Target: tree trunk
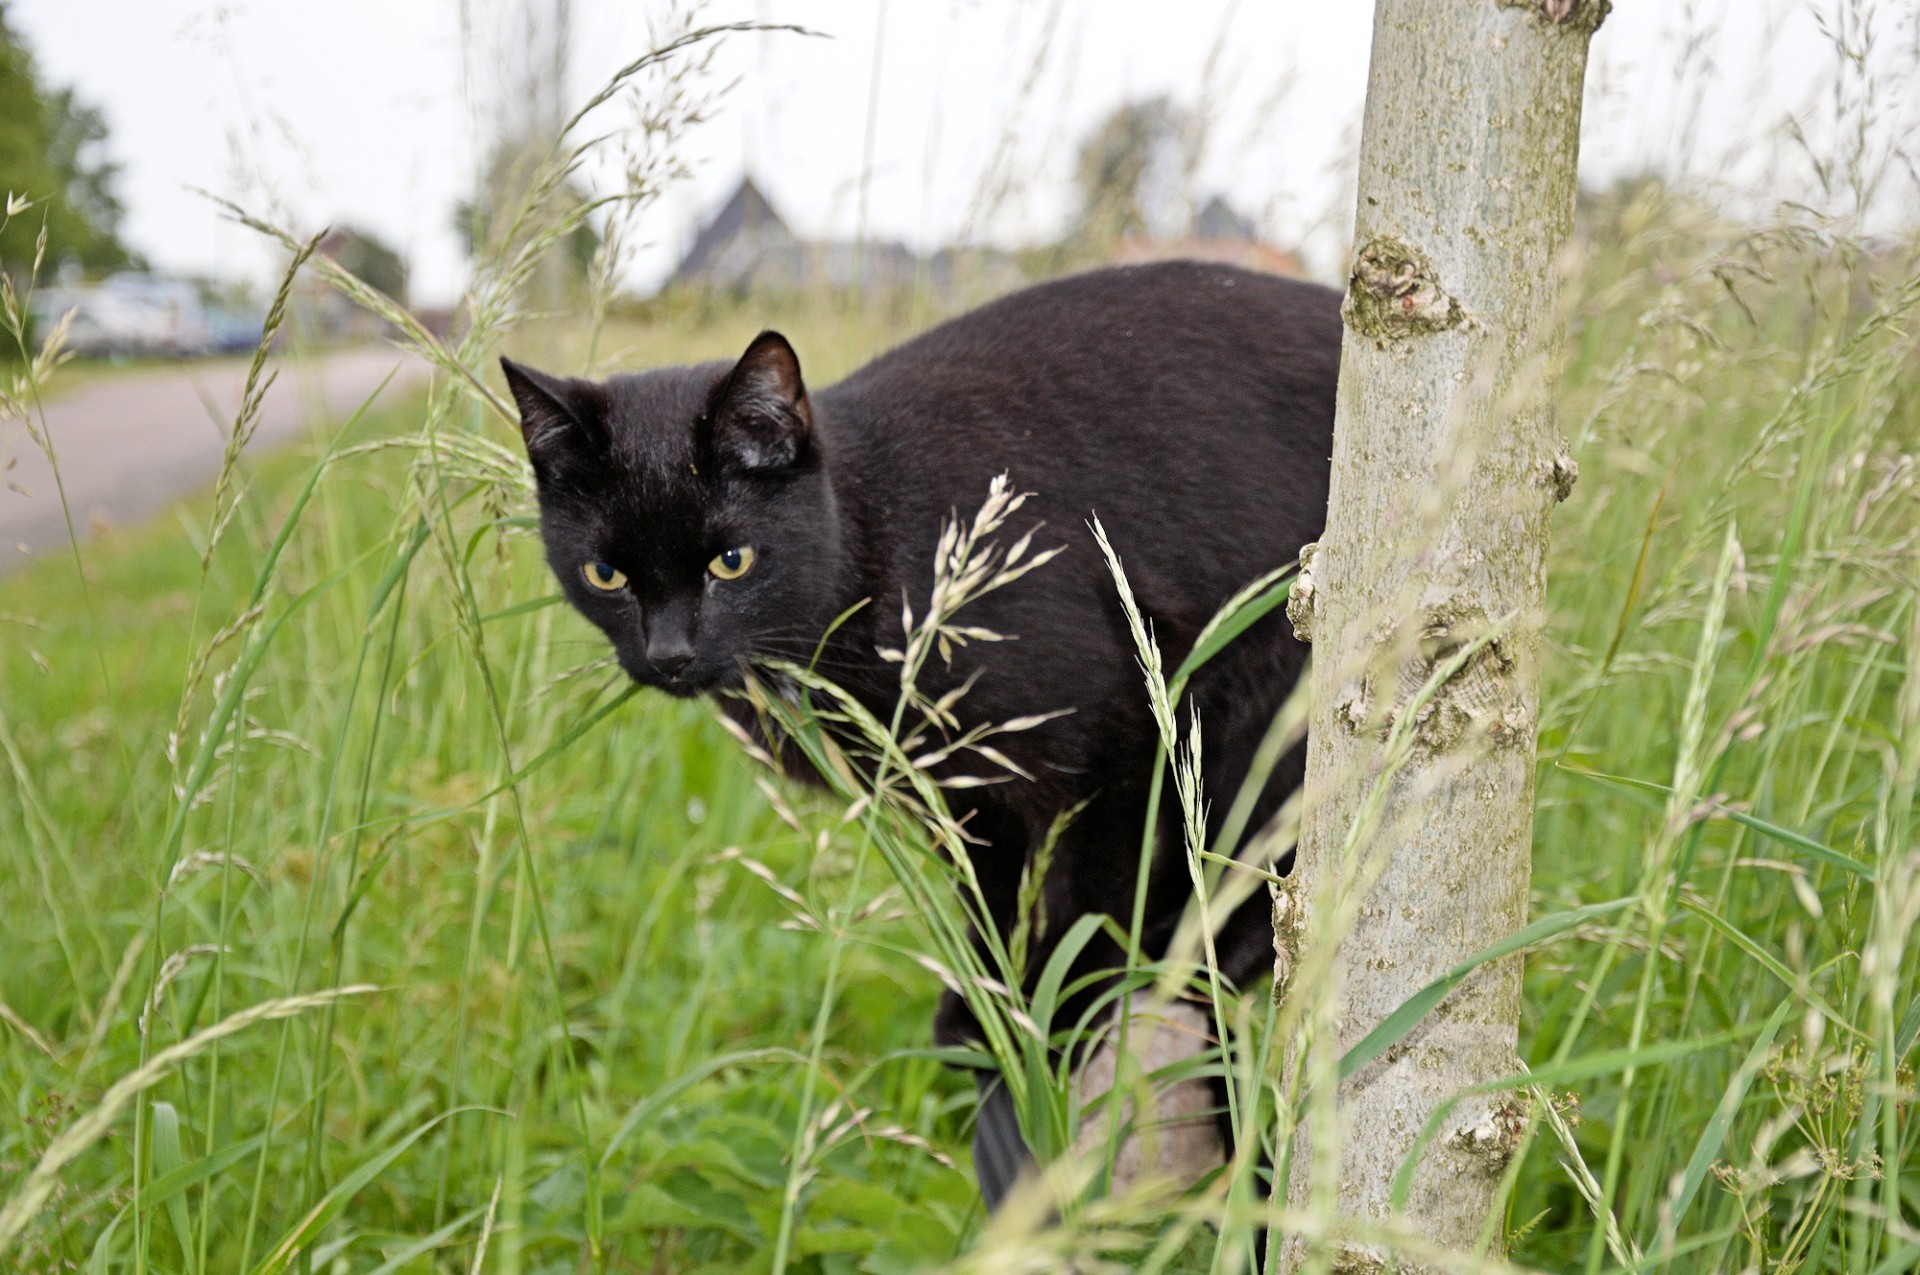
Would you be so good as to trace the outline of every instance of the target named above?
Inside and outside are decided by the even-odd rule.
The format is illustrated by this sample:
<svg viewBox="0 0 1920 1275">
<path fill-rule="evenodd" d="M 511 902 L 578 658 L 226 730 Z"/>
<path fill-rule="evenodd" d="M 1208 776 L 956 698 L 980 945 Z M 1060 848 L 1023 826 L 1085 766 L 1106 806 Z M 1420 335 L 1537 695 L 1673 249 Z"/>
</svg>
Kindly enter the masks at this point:
<svg viewBox="0 0 1920 1275">
<path fill-rule="evenodd" d="M 1288 607 L 1315 652 L 1305 820 L 1296 879 L 1275 906 L 1300 909 L 1282 921 L 1281 980 L 1320 943 L 1325 966 L 1287 994 L 1318 998 L 1317 1075 L 1423 985 L 1522 926 L 1527 914 L 1538 695 L 1536 659 L 1550 512 L 1575 477 L 1554 423 L 1552 387 L 1561 347 L 1556 275 L 1571 223 L 1585 59 L 1607 0 L 1377 0 L 1326 528 Z M 1338 1122 L 1309 1120 L 1294 1148 L 1290 1203 L 1366 1224 L 1388 1221 L 1392 1179 L 1424 1125 L 1448 1097 L 1515 1070 L 1521 966 L 1514 958 L 1481 968 L 1415 1030 L 1338 1088 Z M 1497 1095 L 1459 1102 L 1421 1156 L 1399 1224 L 1449 1248 L 1471 1248 L 1486 1230 L 1503 1168 L 1525 1116 L 1515 1100 Z M 1330 1257 L 1334 1271 L 1378 1269 L 1384 1251 L 1355 1233 Z M 1295 1240 L 1283 1248 L 1288 1270 L 1307 1262 L 1310 1247 Z"/>
</svg>

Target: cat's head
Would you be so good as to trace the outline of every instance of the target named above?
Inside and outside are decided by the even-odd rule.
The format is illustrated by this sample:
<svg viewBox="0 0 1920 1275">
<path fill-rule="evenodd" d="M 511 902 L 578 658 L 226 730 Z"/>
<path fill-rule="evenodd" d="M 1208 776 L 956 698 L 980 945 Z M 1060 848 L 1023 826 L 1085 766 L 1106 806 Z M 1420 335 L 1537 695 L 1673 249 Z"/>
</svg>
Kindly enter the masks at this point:
<svg viewBox="0 0 1920 1275">
<path fill-rule="evenodd" d="M 535 472 L 546 553 L 568 599 L 607 634 L 622 666 L 636 681 L 684 696 L 738 682 L 744 664 L 757 653 L 804 660 L 837 607 L 841 556 L 839 519 L 797 357 L 785 337 L 765 331 L 737 361 L 656 370 L 597 382 L 550 376 L 502 359 L 506 379 L 521 413 L 523 437 Z"/>
</svg>

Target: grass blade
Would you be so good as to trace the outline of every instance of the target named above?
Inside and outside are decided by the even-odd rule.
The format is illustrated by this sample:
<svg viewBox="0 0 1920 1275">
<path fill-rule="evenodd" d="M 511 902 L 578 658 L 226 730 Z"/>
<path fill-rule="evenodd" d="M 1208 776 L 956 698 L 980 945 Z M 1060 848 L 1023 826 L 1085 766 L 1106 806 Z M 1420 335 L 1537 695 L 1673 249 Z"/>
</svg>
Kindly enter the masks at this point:
<svg viewBox="0 0 1920 1275">
<path fill-rule="evenodd" d="M 301 1014 L 348 997 L 368 994 L 378 989 L 370 985 L 357 985 L 266 1001 L 247 1008 L 177 1044 L 156 1053 L 144 1065 L 113 1084 L 92 1109 L 71 1123 L 50 1145 L 0 1212 L 0 1253 L 4 1253 L 32 1217 L 36 1215 L 54 1189 L 62 1170 L 108 1130 L 129 1103 L 170 1074 L 177 1065 L 210 1048 L 213 1044 L 256 1024 Z"/>
<path fill-rule="evenodd" d="M 1857 1036 L 1864 1035 L 1814 992 L 1778 959 L 1707 906 L 1694 900 L 1682 900 L 1680 906 L 1704 919 L 1709 925 L 1836 1026 Z"/>
<path fill-rule="evenodd" d="M 1594 919 L 1621 911 L 1637 901 L 1631 896 L 1546 916 L 1463 962 L 1410 997 L 1342 1056 L 1337 1073 L 1342 1081 L 1354 1075 L 1403 1038 L 1456 987 L 1479 967 L 1549 940 Z"/>
<path fill-rule="evenodd" d="M 1696 1142 L 1670 1209 L 1668 1226 L 1677 1230 L 1714 1161 L 1753 1080 L 1765 1062 L 1779 1031 L 1794 1007 L 1794 1001 L 1782 1001 L 1762 1028 Z"/>
<path fill-rule="evenodd" d="M 1710 807 L 1715 813 L 1782 843 L 1800 849 L 1819 861 L 1844 870 L 1870 882 L 1877 879 L 1873 865 L 1843 853 L 1805 835 L 1780 826 L 1742 811 L 1716 804 Z M 1674 790 L 1671 786 L 1653 781 L 1603 773 L 1562 764 L 1559 769 L 1565 773 L 1587 780 L 1626 789 L 1671 796 Z"/>
<path fill-rule="evenodd" d="M 486 1206 L 471 1209 L 429 1234 L 412 1241 L 367 1275 L 394 1275 L 416 1258 L 447 1243 L 461 1230 L 487 1212 Z"/>
<path fill-rule="evenodd" d="M 1260 577 L 1224 605 L 1200 632 L 1193 649 L 1178 667 L 1171 681 L 1173 685 L 1180 685 L 1246 630 L 1286 601 L 1297 564 L 1287 564 Z"/>
<path fill-rule="evenodd" d="M 1412 1184 L 1413 1172 L 1423 1152 L 1459 1103 L 1470 1097 L 1510 1090 L 1526 1085 L 1564 1085 L 1664 1064 L 1720 1047 L 1738 1038 L 1738 1033 L 1726 1032 L 1707 1037 L 1645 1045 L 1638 1048 L 1601 1051 L 1543 1067 L 1536 1071 L 1524 1071 L 1468 1087 L 1445 1100 L 1435 1109 L 1409 1148 L 1393 1180 L 1392 1199 L 1395 1210 L 1404 1209 Z"/>
<path fill-rule="evenodd" d="M 335 1185 L 254 1269 L 253 1275 L 281 1275 L 298 1260 L 307 1243 L 361 1191 L 389 1166 L 430 1131 L 453 1116 L 475 1110 L 493 1111 L 486 1107 L 469 1106 L 453 1109 L 429 1120 L 358 1166 Z"/>
</svg>

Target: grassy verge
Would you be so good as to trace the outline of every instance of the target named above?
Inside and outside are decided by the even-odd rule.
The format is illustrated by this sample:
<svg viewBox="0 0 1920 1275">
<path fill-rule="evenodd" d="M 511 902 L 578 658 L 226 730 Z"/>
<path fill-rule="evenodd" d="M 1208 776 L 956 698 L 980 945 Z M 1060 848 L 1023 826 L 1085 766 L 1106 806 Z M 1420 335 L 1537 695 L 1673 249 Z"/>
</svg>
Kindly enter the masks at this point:
<svg viewBox="0 0 1920 1275">
<path fill-rule="evenodd" d="M 5 582 L 0 744 L 7 752 L 8 889 L 21 888 L 0 998 L 62 1057 L 9 1032 L 7 1093 L 22 1116 L 0 1151 L 11 1184 L 72 1114 L 149 1052 L 262 998 L 365 980 L 382 990 L 313 1020 L 263 1028 L 191 1060 L 150 1095 L 172 1113 L 149 1140 L 140 1186 L 124 1163 L 79 1196 L 60 1189 L 28 1251 L 168 1269 L 228 1269 L 268 1254 L 356 1167 L 452 1108 L 466 1109 L 383 1170 L 381 1188 L 356 1198 L 353 1254 L 465 1220 L 444 1240 L 471 1245 L 497 1188 L 495 1260 L 574 1251 L 592 1220 L 612 1255 L 668 1248 L 685 1266 L 753 1247 L 772 1226 L 760 1201 L 777 1181 L 825 952 L 755 871 L 794 878 L 819 899 L 845 890 L 846 852 L 768 797 L 704 707 L 626 699 L 581 621 L 559 606 L 520 510 L 458 507 L 458 550 L 474 584 L 493 685 L 476 665 L 409 501 L 421 403 L 398 402 L 262 466 L 202 579 L 203 497 L 152 527 L 87 546 L 90 608 L 67 561 L 51 556 Z M 933 1061 L 878 1058 L 922 1045 L 934 991 L 895 961 L 861 951 L 846 955 L 826 1071 L 843 1110 L 883 1108 L 892 1133 L 864 1114 L 817 1184 L 828 1204 L 800 1235 L 800 1253 L 894 1249 L 914 1260 L 950 1254 L 973 1203 L 963 1176 L 898 1140 L 958 1137 L 957 1084 Z M 223 676 L 248 680 L 176 847 L 168 848 L 180 785 L 221 701 Z M 246 638 L 218 632 L 248 613 L 274 540 L 291 526 L 264 597 L 272 637 L 243 673 L 232 660 Z M 156 1200 L 152 1181 L 197 1163 L 220 1173 Z M 81 1167 L 126 1157 L 119 1137 L 84 1155 Z M 597 723 L 553 760 L 538 760 L 588 722 Z M 571 1068 L 556 1049 L 564 1032 L 576 1042 Z"/>
</svg>

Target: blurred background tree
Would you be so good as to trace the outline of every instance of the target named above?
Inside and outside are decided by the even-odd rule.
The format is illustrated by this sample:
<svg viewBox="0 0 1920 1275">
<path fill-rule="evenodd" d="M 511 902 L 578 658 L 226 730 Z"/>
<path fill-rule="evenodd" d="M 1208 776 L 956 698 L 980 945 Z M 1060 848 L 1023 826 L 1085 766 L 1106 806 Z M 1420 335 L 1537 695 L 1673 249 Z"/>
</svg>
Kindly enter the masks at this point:
<svg viewBox="0 0 1920 1275">
<path fill-rule="evenodd" d="M 31 212 L 12 218 L 0 233 L 0 260 L 19 267 L 34 260 L 35 243 L 44 224 L 47 240 L 44 273 L 102 272 L 136 263 L 119 235 L 124 210 L 115 190 L 120 168 L 106 154 L 107 127 L 101 112 L 77 98 L 69 88 L 47 86 L 40 81 L 34 58 L 13 27 L 6 6 L 0 2 L 0 187 L 35 204 Z"/>
<path fill-rule="evenodd" d="M 409 268 L 401 253 L 371 231 L 349 224 L 333 228 L 322 241 L 319 251 L 368 284 L 403 304 L 408 300 Z"/>
<path fill-rule="evenodd" d="M 1069 239 L 1103 257 L 1124 238 L 1175 238 L 1189 231 L 1192 203 L 1186 180 L 1186 156 L 1192 125 L 1187 111 L 1167 96 L 1124 102 L 1101 121 L 1080 145 L 1074 169 L 1079 208 Z"/>
<path fill-rule="evenodd" d="M 577 181 L 568 181 L 532 221 L 520 220 L 528 193 L 538 179 L 541 164 L 548 158 L 549 147 L 530 138 L 506 137 L 495 142 L 478 197 L 458 202 L 453 211 L 453 222 L 469 260 L 499 253 L 509 245 L 535 236 L 553 217 L 587 203 L 591 197 Z M 551 271 L 564 294 L 582 286 L 601 241 L 598 231 L 590 223 L 580 225 L 565 237 L 561 249 L 550 255 Z"/>
</svg>

